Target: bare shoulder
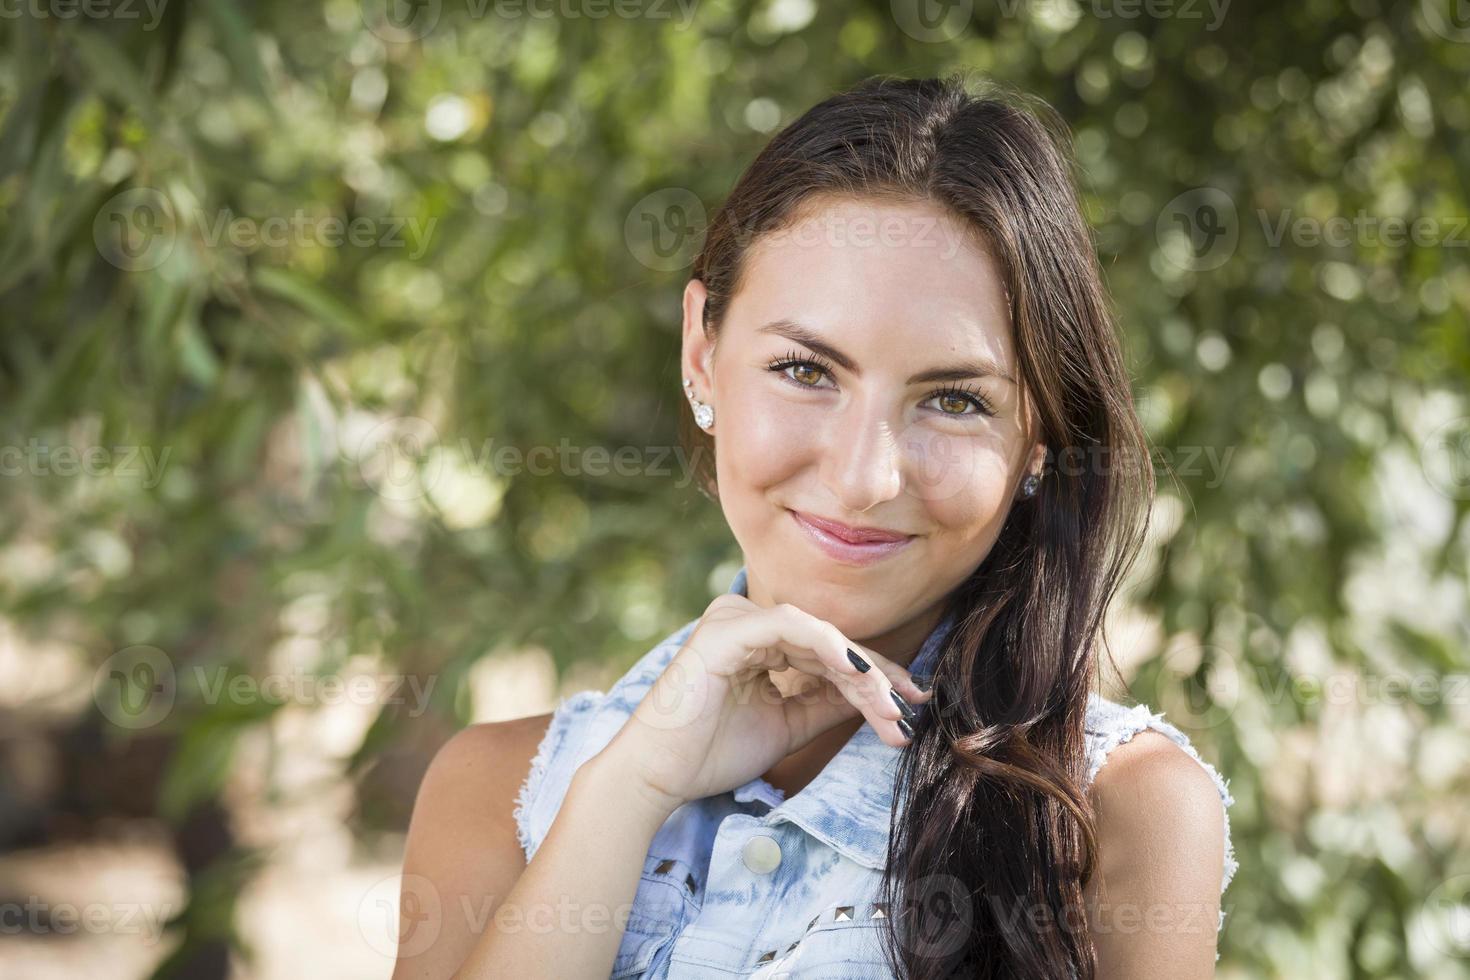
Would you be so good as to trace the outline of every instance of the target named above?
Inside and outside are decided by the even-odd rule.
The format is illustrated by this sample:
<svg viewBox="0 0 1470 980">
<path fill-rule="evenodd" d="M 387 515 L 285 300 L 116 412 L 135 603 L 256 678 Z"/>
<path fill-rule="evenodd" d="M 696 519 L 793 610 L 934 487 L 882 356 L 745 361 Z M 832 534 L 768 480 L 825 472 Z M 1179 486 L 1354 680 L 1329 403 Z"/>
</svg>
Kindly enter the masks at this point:
<svg viewBox="0 0 1470 980">
<path fill-rule="evenodd" d="M 511 840 L 514 844 L 513 801 L 552 717 L 551 712 L 513 720 L 470 725 L 456 733 L 436 752 L 420 787 L 410 828 L 410 845 L 414 842 L 415 825 L 430 824 L 437 835 L 468 829 L 482 847 L 485 841 L 481 833 L 486 827 L 511 830 Z"/>
<path fill-rule="evenodd" d="M 1169 965 L 1164 975 L 1187 978 L 1213 976 L 1224 864 L 1226 812 L 1213 777 L 1186 750 L 1159 731 L 1145 730 L 1112 749 L 1089 790 L 1096 813 L 1098 868 L 1087 890 L 1101 975 L 1134 975 L 1131 970 Z"/>
<path fill-rule="evenodd" d="M 492 785 L 502 785 L 509 778 L 517 787 L 529 770 L 530 762 L 553 716 L 549 712 L 512 720 L 474 724 L 459 731 L 438 750 L 426 774 L 419 798 L 431 782 L 449 781 L 456 784 L 469 773 L 486 777 Z M 477 787 L 486 788 L 483 782 L 476 781 L 459 787 L 473 792 Z"/>
<path fill-rule="evenodd" d="M 1138 823 L 1187 827 L 1203 830 L 1216 827 L 1223 860 L 1224 810 L 1217 786 L 1206 769 L 1170 738 L 1155 730 L 1144 730 L 1111 751 L 1090 788 L 1101 820 L 1108 822 L 1110 829 L 1126 837 L 1136 837 Z"/>
<path fill-rule="evenodd" d="M 552 716 L 548 713 L 514 720 L 471 725 L 456 733 L 437 751 L 418 790 L 406 844 L 400 907 L 415 910 L 411 930 L 400 929 L 394 979 L 450 975 L 458 968 L 525 867 L 525 858 L 517 839 L 513 815 L 514 800 Z"/>
</svg>

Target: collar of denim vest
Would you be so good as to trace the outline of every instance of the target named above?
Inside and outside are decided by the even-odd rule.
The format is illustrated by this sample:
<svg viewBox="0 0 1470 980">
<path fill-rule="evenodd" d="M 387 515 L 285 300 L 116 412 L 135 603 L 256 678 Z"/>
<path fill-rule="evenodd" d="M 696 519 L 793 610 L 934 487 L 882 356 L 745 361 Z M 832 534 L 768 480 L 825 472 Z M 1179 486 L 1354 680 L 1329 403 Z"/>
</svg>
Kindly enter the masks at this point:
<svg viewBox="0 0 1470 980">
<path fill-rule="evenodd" d="M 801 827 L 808 834 L 862 866 L 881 871 L 886 862 L 897 765 L 902 750 L 884 743 L 866 721 L 812 781 L 790 799 L 759 776 L 732 791 L 737 802 L 761 801 L 771 808 L 761 821 L 769 826 L 785 821 Z M 931 631 L 911 665 L 911 674 L 932 674 L 933 666 L 953 625 L 953 615 L 948 615 Z M 747 570 L 742 565 L 728 591 L 746 596 Z M 924 712 L 928 705 L 917 705 L 917 711 Z"/>
</svg>

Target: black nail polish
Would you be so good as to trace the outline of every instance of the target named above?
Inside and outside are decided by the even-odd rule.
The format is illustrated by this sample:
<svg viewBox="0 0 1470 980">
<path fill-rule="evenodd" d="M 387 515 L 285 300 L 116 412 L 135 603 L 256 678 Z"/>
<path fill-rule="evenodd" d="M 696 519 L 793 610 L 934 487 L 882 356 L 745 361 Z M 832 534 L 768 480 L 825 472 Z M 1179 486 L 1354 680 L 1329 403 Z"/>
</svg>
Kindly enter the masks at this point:
<svg viewBox="0 0 1470 980">
<path fill-rule="evenodd" d="M 933 677 L 915 675 L 911 678 L 918 689 L 927 693 L 932 689 Z"/>
<path fill-rule="evenodd" d="M 872 665 L 850 648 L 847 651 L 848 658 L 858 670 L 865 673 L 870 670 Z"/>
<path fill-rule="evenodd" d="M 895 690 L 890 690 L 890 696 L 903 714 L 906 719 L 913 719 L 917 713 L 913 707 Z"/>
<path fill-rule="evenodd" d="M 900 719 L 897 723 L 898 727 L 905 737 L 911 740 L 914 738 L 914 731 L 911 725 L 907 721 Z"/>
</svg>

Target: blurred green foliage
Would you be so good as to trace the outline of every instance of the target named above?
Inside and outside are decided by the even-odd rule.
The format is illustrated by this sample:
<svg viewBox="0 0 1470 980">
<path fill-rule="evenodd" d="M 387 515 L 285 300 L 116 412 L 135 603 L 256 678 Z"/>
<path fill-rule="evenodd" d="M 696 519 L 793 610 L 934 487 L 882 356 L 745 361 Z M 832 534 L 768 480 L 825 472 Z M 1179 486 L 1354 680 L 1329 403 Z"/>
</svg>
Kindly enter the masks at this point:
<svg viewBox="0 0 1470 980">
<path fill-rule="evenodd" d="M 248 677 L 280 666 L 283 637 L 311 635 L 302 669 L 329 675 L 357 656 L 411 676 L 431 676 L 436 738 L 470 718 L 464 673 L 495 651 L 541 643 L 564 668 L 589 659 L 624 667 L 726 585 L 739 553 L 677 454 L 679 296 L 702 223 L 771 133 L 827 95 L 876 72 L 928 76 L 966 67 L 1046 98 L 1072 127 L 1087 206 L 1124 329 L 1144 421 L 1161 454 L 1159 517 L 1136 597 L 1170 641 L 1133 679 L 1133 694 L 1170 714 L 1230 779 L 1239 873 L 1228 893 L 1222 976 L 1465 976 L 1467 943 L 1444 918 L 1464 900 L 1467 708 L 1438 680 L 1465 674 L 1470 253 L 1470 40 L 1451 3 L 1314 0 L 1291 4 L 1030 0 L 971 3 L 556 3 L 163 0 L 68 17 L 41 0 L 0 19 L 0 389 L 7 478 L 0 481 L 0 599 L 10 625 L 31 639 L 63 637 L 96 668 L 125 647 L 155 647 L 175 666 L 213 664 Z M 274 709 L 212 703 L 181 679 L 174 711 L 139 731 L 109 725 L 92 703 L 56 726 L 90 730 L 107 752 L 157 742 L 159 779 L 135 808 L 183 827 L 213 812 L 237 739 Z M 194 900 L 177 924 L 184 943 L 166 970 L 195 967 L 236 936 L 229 908 L 252 857 L 227 840 L 188 860 Z M 386 704 L 351 759 L 363 834 L 404 826 L 413 784 L 372 782 L 421 720 Z M 1427 700 L 1313 696 L 1333 676 L 1368 681 L 1402 673 L 1439 684 Z M 1422 240 L 1394 243 L 1392 223 L 1419 219 Z M 1310 229 L 1357 216 L 1351 230 L 1327 242 Z M 629 468 L 595 460 L 633 446 Z M 0 828 L 22 844 L 32 817 Z"/>
</svg>

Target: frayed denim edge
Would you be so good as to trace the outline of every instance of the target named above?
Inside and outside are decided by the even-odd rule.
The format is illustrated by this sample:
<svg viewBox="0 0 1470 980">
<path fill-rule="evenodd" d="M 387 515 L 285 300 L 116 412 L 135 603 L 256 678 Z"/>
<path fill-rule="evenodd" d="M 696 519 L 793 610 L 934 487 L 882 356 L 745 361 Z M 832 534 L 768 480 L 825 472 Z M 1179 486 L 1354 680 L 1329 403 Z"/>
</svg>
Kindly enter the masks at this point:
<svg viewBox="0 0 1470 980">
<path fill-rule="evenodd" d="M 529 865 L 539 841 L 533 842 L 530 822 L 532 809 L 540 791 L 548 765 L 562 744 L 572 721 L 605 698 L 605 692 L 586 690 L 562 699 L 554 710 L 552 718 L 533 758 L 528 772 L 517 793 L 513 810 L 517 839 Z"/>
<path fill-rule="evenodd" d="M 1151 728 L 1168 737 L 1206 770 L 1213 781 L 1222 800 L 1224 811 L 1224 860 L 1221 890 L 1222 896 L 1240 866 L 1234 852 L 1230 828 L 1229 807 L 1235 803 L 1227 782 L 1211 764 L 1201 757 L 1186 735 L 1175 726 L 1163 719 L 1163 712 L 1152 712 L 1145 704 L 1133 705 L 1121 720 L 1120 726 L 1107 732 L 1104 741 L 1091 753 L 1088 780 L 1089 784 L 1105 762 L 1107 756 L 1114 748 L 1131 740 L 1138 732 Z M 1221 907 L 1216 935 L 1223 931 L 1227 911 Z M 1220 954 L 1217 948 L 1215 960 L 1219 960 Z"/>
</svg>

